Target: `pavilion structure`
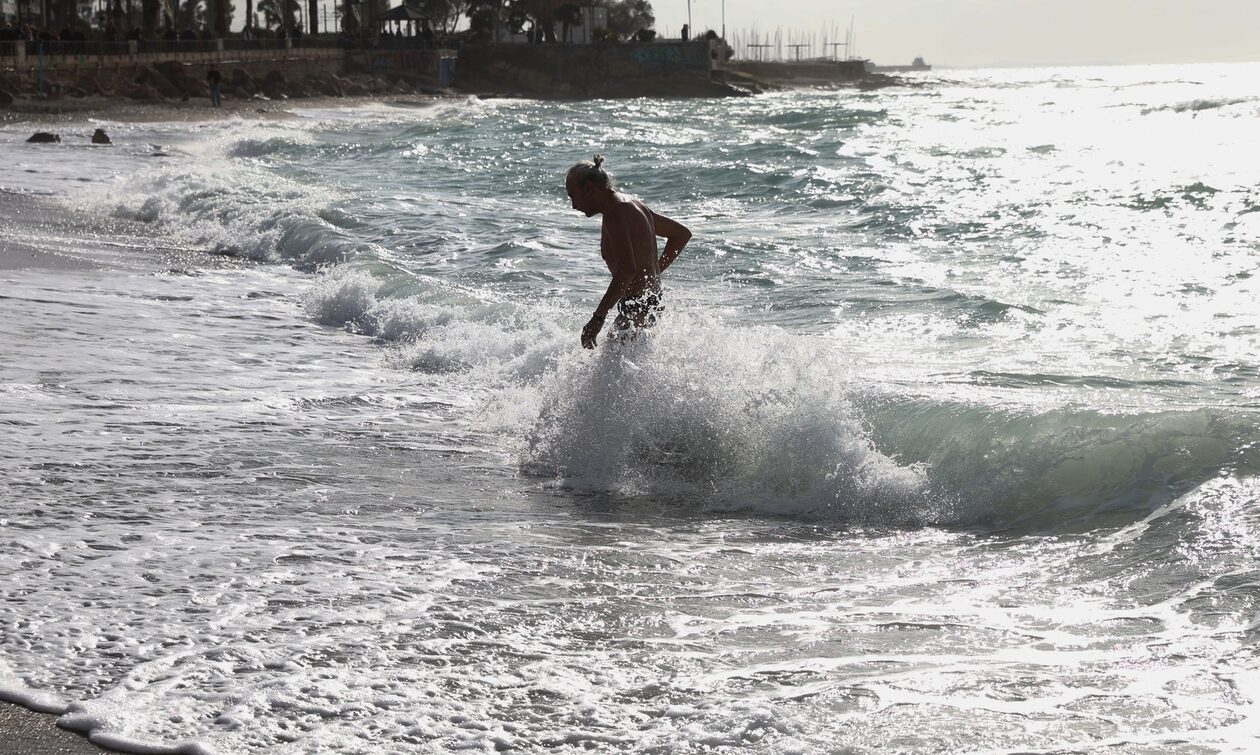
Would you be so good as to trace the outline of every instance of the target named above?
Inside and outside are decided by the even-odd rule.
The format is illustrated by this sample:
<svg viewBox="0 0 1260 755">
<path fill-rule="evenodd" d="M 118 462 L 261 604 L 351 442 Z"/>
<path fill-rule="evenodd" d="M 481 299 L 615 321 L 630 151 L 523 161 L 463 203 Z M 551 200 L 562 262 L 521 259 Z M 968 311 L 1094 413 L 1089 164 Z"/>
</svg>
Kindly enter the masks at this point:
<svg viewBox="0 0 1260 755">
<path fill-rule="evenodd" d="M 389 26 L 392 22 L 394 35 L 400 37 L 417 37 L 422 26 L 430 26 L 433 19 L 422 11 L 407 4 L 403 4 L 388 10 L 376 16 L 374 20 L 378 26 L 379 31 L 383 34 L 391 30 Z"/>
</svg>

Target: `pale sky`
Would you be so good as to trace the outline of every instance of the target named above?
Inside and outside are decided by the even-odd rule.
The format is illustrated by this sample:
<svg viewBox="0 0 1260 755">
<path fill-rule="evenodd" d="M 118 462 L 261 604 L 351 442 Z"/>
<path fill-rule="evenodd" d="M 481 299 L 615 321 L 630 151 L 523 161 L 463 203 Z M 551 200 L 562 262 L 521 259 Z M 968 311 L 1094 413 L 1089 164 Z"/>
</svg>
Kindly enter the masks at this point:
<svg viewBox="0 0 1260 755">
<path fill-rule="evenodd" d="M 1168 63 L 1260 61 L 1260 0 L 725 0 L 727 35 L 756 26 L 764 33 L 776 28 L 821 30 L 834 24 L 843 30 L 854 17 L 857 54 L 881 64 L 903 64 L 920 55 L 930 64 L 963 67 L 994 65 Z M 687 19 L 687 0 L 652 0 L 658 29 L 676 36 Z M 723 0 L 690 0 L 694 30 L 721 29 Z"/>
</svg>

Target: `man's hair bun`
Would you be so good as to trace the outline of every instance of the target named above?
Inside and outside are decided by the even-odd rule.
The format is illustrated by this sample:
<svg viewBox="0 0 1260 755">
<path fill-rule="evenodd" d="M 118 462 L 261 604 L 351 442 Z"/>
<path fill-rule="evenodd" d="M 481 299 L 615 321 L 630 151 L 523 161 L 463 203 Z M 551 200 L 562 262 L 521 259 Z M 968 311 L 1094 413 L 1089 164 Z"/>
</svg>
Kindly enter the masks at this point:
<svg viewBox="0 0 1260 755">
<path fill-rule="evenodd" d="M 580 161 L 571 166 L 565 177 L 576 179 L 580 184 L 589 181 L 600 187 L 615 190 L 615 178 L 601 167 L 605 160 L 604 155 L 596 154 L 593 159 Z"/>
</svg>

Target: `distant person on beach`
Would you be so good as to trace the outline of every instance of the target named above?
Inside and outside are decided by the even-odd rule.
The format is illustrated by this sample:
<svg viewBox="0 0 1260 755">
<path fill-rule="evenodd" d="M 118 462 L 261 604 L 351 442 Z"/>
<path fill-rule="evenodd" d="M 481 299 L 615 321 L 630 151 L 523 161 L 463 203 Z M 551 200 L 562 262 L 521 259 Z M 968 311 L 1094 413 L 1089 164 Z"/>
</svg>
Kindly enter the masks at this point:
<svg viewBox="0 0 1260 755">
<path fill-rule="evenodd" d="M 602 213 L 601 254 L 612 276 L 609 287 L 580 335 L 583 348 L 593 349 L 610 310 L 616 305 L 618 313 L 614 325 L 617 332 L 653 326 L 662 309 L 660 275 L 678 256 L 691 238 L 691 232 L 680 223 L 654 212 L 640 201 L 616 191 L 613 176 L 603 169 L 604 158 L 597 154 L 592 161 L 580 161 L 571 166 L 566 175 L 565 188 L 574 208 L 589 217 Z M 664 251 L 657 257 L 657 236 L 666 238 Z"/>
<path fill-rule="evenodd" d="M 212 107 L 221 108 L 221 83 L 222 79 L 221 74 L 215 65 L 211 65 L 207 74 L 206 78 L 209 89 Z"/>
</svg>

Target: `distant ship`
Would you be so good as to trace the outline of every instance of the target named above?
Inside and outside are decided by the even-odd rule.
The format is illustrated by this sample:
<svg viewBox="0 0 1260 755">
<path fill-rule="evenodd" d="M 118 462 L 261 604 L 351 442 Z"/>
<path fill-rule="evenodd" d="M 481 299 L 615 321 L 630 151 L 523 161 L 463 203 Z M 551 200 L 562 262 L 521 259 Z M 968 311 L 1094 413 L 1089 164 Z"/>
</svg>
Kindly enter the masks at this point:
<svg viewBox="0 0 1260 755">
<path fill-rule="evenodd" d="M 869 63 L 867 67 L 869 71 L 878 72 L 899 72 L 922 71 L 931 71 L 931 65 L 925 63 L 923 57 L 915 57 L 911 65 L 900 65 L 886 66 L 876 65 Z"/>
</svg>

